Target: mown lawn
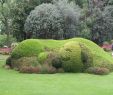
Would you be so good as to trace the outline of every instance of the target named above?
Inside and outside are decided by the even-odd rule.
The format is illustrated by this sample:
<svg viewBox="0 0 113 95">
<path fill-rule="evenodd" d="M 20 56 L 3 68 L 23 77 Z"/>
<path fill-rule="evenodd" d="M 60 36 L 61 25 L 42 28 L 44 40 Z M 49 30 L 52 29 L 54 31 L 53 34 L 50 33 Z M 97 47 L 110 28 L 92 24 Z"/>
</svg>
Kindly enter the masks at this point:
<svg viewBox="0 0 113 95">
<path fill-rule="evenodd" d="M 63 74 L 21 74 L 15 71 L 11 70 L 7 70 L 2 67 L 5 61 L 5 58 L 8 56 L 1 56 L 0 54 L 0 95 L 113 95 L 113 73 L 112 73 L 108 75 L 101 76 L 95 75 L 85 74 L 79 73 L 75 74 L 73 73 L 67 74 L 69 73 Z"/>
</svg>

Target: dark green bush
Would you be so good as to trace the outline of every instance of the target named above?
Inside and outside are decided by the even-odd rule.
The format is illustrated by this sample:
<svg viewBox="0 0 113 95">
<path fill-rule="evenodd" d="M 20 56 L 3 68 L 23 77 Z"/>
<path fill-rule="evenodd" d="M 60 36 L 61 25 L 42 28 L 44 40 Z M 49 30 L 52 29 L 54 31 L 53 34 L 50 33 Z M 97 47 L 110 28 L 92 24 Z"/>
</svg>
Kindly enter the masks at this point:
<svg viewBox="0 0 113 95">
<path fill-rule="evenodd" d="M 6 65 L 10 66 L 11 67 L 12 67 L 11 63 L 12 59 L 13 58 L 9 57 L 6 59 Z"/>
<path fill-rule="evenodd" d="M 77 42 L 72 41 L 67 43 L 59 50 L 61 51 L 59 51 L 62 63 L 62 68 L 65 70 L 63 71 L 70 72 L 81 72 L 83 68 L 83 64 L 81 60 L 81 50 L 80 46 L 78 42 Z"/>
<path fill-rule="evenodd" d="M 57 69 L 62 67 L 62 62 L 60 57 L 55 57 L 52 61 L 52 66 L 56 68 Z"/>
<path fill-rule="evenodd" d="M 109 69 L 105 68 L 95 67 L 91 67 L 87 69 L 86 72 L 92 74 L 102 75 L 106 75 L 110 73 Z"/>
</svg>

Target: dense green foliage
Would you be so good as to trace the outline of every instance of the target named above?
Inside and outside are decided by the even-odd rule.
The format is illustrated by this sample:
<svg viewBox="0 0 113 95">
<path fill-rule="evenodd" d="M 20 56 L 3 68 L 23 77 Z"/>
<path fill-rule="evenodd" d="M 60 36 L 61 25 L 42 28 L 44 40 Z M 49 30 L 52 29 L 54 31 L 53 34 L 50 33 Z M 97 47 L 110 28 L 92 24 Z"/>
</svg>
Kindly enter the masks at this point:
<svg viewBox="0 0 113 95">
<path fill-rule="evenodd" d="M 104 41 L 113 39 L 113 35 L 112 37 L 113 31 L 113 15 L 112 17 L 113 1 L 111 0 L 2 0 L 0 3 L 0 33 L 4 33 L 7 34 L 7 45 L 8 43 L 9 35 L 12 34 L 16 37 L 18 41 L 21 41 L 28 38 L 33 38 L 31 37 L 37 36 L 38 38 L 55 38 L 56 39 L 55 35 L 59 35 L 61 36 L 56 38 L 58 39 L 62 39 L 76 37 L 80 37 L 87 38 L 97 43 L 97 44 L 101 44 Z M 30 17 L 28 16 L 31 12 L 37 6 L 41 6 L 42 3 L 50 3 L 56 6 L 63 18 L 64 22 L 64 24 L 56 25 L 58 27 L 64 30 L 57 31 L 56 27 L 53 27 L 56 24 L 52 25 L 47 24 L 50 26 L 51 26 L 51 29 L 47 27 L 41 28 L 43 27 L 37 27 L 33 30 L 38 29 L 42 29 L 36 34 L 38 35 L 32 34 L 33 31 L 27 31 L 26 33 L 26 30 L 32 30 L 30 25 L 26 26 L 27 28 L 24 29 L 24 25 L 26 21 L 27 17 L 28 18 Z M 48 32 L 44 35 L 40 37 L 39 37 L 38 36 L 45 33 L 46 31 L 52 31 L 52 33 L 50 32 L 48 36 Z M 41 26 L 45 26 L 45 23 L 39 20 L 39 22 Z M 55 12 L 54 16 L 59 14 L 59 12 Z M 51 15 L 48 11 L 48 15 L 50 16 Z M 36 26 L 37 26 L 37 23 L 33 25 Z M 44 9 L 42 8 L 40 11 L 41 11 Z M 32 21 L 33 20 L 34 22 L 34 19 L 30 20 Z M 51 21 L 50 19 L 47 21 Z M 59 26 L 63 26 L 62 28 Z M 43 17 L 40 18 L 43 19 Z M 38 33 L 42 33 L 40 34 L 38 34 Z M 57 21 L 56 19 L 55 22 Z M 30 36 L 33 35 L 35 36 Z M 78 8 L 77 6 L 78 4 Z"/>
<path fill-rule="evenodd" d="M 0 47 L 2 47 L 6 45 L 7 45 L 7 35 L 0 35 Z M 10 47 L 12 43 L 17 41 L 16 40 L 16 39 L 11 36 L 9 36 L 8 44 Z"/>
<path fill-rule="evenodd" d="M 27 18 L 25 25 L 25 30 L 27 33 L 31 33 L 34 38 L 41 38 L 45 39 L 49 38 L 58 39 L 62 38 L 63 33 L 63 29 L 61 28 L 63 28 L 62 24 L 64 23 L 62 16 L 60 13 L 60 12 L 55 5 L 49 4 L 43 4 L 41 5 L 36 7 L 35 10 L 31 11 L 30 15 Z"/>
<path fill-rule="evenodd" d="M 83 64 L 81 58 L 81 49 L 79 43 L 80 42 L 70 42 L 66 43 L 63 47 L 64 48 L 61 48 L 59 52 L 60 52 L 62 62 L 62 66 L 65 71 L 68 72 L 82 72 L 83 66 Z"/>
<path fill-rule="evenodd" d="M 43 51 L 44 51 L 44 47 L 40 44 L 42 43 L 37 40 L 33 40 L 31 39 L 32 40 L 28 40 L 21 42 L 23 43 L 18 44 L 20 45 L 16 47 L 13 51 L 11 56 L 13 57 L 11 58 L 17 58 L 15 59 L 22 57 L 27 57 L 38 56 L 38 54 Z"/>
<path fill-rule="evenodd" d="M 48 56 L 48 52 L 41 52 L 38 56 L 38 60 L 41 64 L 44 63 Z"/>
<path fill-rule="evenodd" d="M 78 36 L 79 29 L 78 31 L 77 27 L 79 22 L 80 14 L 81 9 L 76 5 L 75 4 L 70 2 L 70 3 L 66 0 L 60 1 L 62 0 L 57 0 L 59 1 L 54 1 L 54 3 L 52 4 L 42 4 L 38 6 L 32 11 L 31 11 L 29 16 L 28 16 L 26 21 L 25 24 L 25 32 L 29 34 L 31 34 L 31 36 L 35 38 L 52 39 L 62 39 L 71 38 L 77 36 Z"/>
<path fill-rule="evenodd" d="M 30 57 L 34 56 L 37 57 L 39 64 L 43 65 L 42 66 L 42 71 L 43 69 L 44 68 L 47 72 L 57 72 L 59 70 L 58 69 L 62 68 L 67 72 L 84 72 L 87 68 L 92 67 L 97 67 L 109 69 L 111 71 L 113 71 L 113 61 L 112 57 L 108 54 L 102 49 L 97 45 L 94 43 L 88 40 L 81 38 L 72 38 L 74 39 L 64 40 L 42 40 L 34 39 L 26 40 L 19 44 L 14 50 L 11 55 L 12 60 L 16 59 L 20 59 L 22 57 Z M 54 67 L 58 70 L 56 71 L 54 71 L 56 70 L 52 67 Z M 14 64 L 13 62 L 12 64 Z"/>
</svg>

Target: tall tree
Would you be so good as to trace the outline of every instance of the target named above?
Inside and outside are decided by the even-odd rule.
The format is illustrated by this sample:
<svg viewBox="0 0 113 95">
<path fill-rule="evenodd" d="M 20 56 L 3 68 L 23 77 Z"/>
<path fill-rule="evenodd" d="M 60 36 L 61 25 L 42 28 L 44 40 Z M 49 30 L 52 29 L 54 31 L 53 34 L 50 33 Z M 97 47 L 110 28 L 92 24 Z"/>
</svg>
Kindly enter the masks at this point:
<svg viewBox="0 0 113 95">
<path fill-rule="evenodd" d="M 13 2 L 13 0 L 0 0 L 0 18 L 1 22 L 4 26 L 5 30 L 4 31 L 7 35 L 7 45 L 9 45 L 8 42 L 9 44 L 8 40 L 9 41 L 10 32 L 11 18 L 10 9 Z"/>
<path fill-rule="evenodd" d="M 12 17 L 13 17 L 12 19 L 12 23 L 13 35 L 18 39 L 16 40 L 21 41 L 25 39 L 26 39 L 26 35 L 24 31 L 24 25 L 25 21 L 31 10 L 33 10 L 35 6 L 38 6 L 36 5 L 40 4 L 40 0 L 16 0 L 14 4 L 13 4 L 11 9 Z"/>
</svg>

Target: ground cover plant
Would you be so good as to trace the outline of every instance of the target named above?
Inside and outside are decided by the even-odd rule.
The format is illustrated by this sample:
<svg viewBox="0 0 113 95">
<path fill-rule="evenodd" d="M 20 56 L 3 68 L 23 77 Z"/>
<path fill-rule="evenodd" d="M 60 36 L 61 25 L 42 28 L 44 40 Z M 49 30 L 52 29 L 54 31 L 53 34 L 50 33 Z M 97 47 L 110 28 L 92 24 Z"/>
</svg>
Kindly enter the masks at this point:
<svg viewBox="0 0 113 95">
<path fill-rule="evenodd" d="M 18 70 L 21 72 L 38 73 L 58 73 L 60 68 L 61 72 L 87 72 L 88 70 L 88 73 L 93 72 L 95 73 L 93 74 L 107 74 L 112 71 L 113 71 L 113 66 L 112 57 L 101 48 L 93 42 L 86 39 L 80 38 L 72 38 L 74 39 L 62 40 L 46 40 L 32 39 L 26 40 L 22 42 L 13 50 L 11 55 L 10 58 L 10 63 L 8 59 L 6 62 L 7 63 L 8 63 L 11 68 Z M 91 67 L 94 69 L 89 69 Z M 99 73 L 96 73 L 97 72 Z"/>
</svg>

